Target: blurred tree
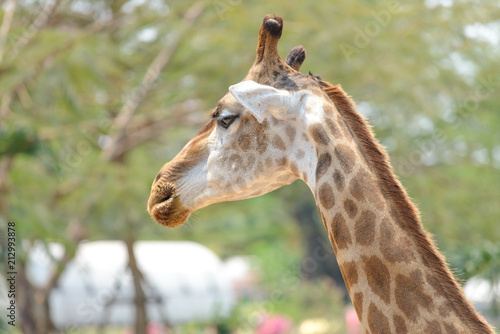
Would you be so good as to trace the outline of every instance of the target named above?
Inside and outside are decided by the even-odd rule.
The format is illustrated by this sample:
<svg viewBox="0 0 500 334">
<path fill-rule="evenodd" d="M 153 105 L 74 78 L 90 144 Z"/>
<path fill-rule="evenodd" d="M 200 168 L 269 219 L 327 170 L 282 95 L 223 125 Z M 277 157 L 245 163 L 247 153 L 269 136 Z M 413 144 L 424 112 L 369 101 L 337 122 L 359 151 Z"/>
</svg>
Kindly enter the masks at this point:
<svg viewBox="0 0 500 334">
<path fill-rule="evenodd" d="M 13 48 L 8 50 L 5 72 L 11 74 L 15 83 L 8 83 L 4 86 L 1 117 L 14 121 L 2 127 L 3 181 L 12 168 L 15 155 L 23 153 L 35 153 L 35 144 L 41 142 L 37 157 L 41 165 L 34 164 L 29 160 L 15 159 L 17 170 L 11 172 L 13 179 L 28 187 L 27 179 L 20 170 L 33 174 L 33 168 L 38 169 L 37 179 L 43 175 L 48 178 L 44 187 L 39 184 L 41 193 L 53 194 L 38 201 L 26 195 L 20 202 L 8 201 L 8 191 L 3 192 L 11 208 L 5 206 L 2 215 L 26 221 L 26 213 L 31 214 L 29 208 L 36 202 L 44 212 L 46 221 L 52 222 L 40 230 L 32 229 L 32 224 L 19 225 L 19 236 L 32 244 L 36 240 L 63 242 L 68 248 L 46 285 L 42 287 L 33 286 L 24 269 L 26 253 L 19 252 L 19 304 L 23 333 L 46 333 L 53 329 L 49 314 L 48 298 L 67 262 L 72 259 L 79 241 L 85 237 L 96 238 L 113 238 L 126 240 L 136 291 L 136 333 L 144 332 L 147 325 L 140 271 L 135 263 L 133 243 L 145 218 L 140 216 L 144 197 L 135 201 L 130 210 L 116 210 L 123 213 L 120 227 L 106 230 L 87 223 L 95 217 L 93 210 L 103 206 L 108 209 L 114 204 L 117 208 L 123 205 L 118 196 L 107 197 L 116 184 L 126 184 L 129 177 L 124 155 L 141 142 L 154 137 L 174 122 L 160 123 L 149 117 L 131 123 L 131 117 L 153 87 L 163 69 L 174 54 L 190 28 L 204 9 L 201 5 L 177 9 L 185 15 L 178 18 L 181 34 L 173 43 L 166 42 L 147 69 L 141 83 L 125 95 L 123 108 L 117 113 L 110 112 L 109 118 L 99 122 L 94 119 L 95 113 L 84 118 L 81 112 L 85 109 L 106 114 L 115 107 L 116 101 L 107 101 L 108 90 L 100 90 L 99 87 L 113 87 L 121 66 L 107 66 L 108 58 L 101 63 L 93 63 L 92 71 L 87 70 L 93 55 L 85 59 L 85 55 L 97 42 L 102 49 L 108 43 L 117 47 L 126 42 L 114 38 L 115 29 L 127 24 L 123 19 L 122 2 L 113 2 L 108 9 L 97 5 L 86 8 L 62 7 L 55 11 L 60 2 L 41 5 L 30 3 L 20 4 L 21 13 L 42 5 L 40 13 L 22 36 L 13 36 Z M 36 57 L 51 49 L 50 42 L 55 45 L 35 71 L 43 85 L 38 85 L 37 78 L 16 76 L 17 72 L 23 73 L 26 60 L 13 57 Z M 32 115 L 37 119 L 27 122 L 31 128 L 28 132 L 23 129 L 26 119 L 21 115 L 35 108 L 42 110 Z M 109 171 L 115 171 L 116 178 L 107 184 L 102 182 Z M 95 16 L 102 10 L 109 10 L 108 17 L 99 19 Z M 70 24 L 68 37 L 61 35 Z M 36 196 L 42 194 L 31 188 L 30 193 Z M 52 62 L 55 56 L 61 57 L 56 65 Z M 81 20 L 70 19 L 76 12 Z M 199 105 L 194 104 L 186 111 L 190 112 Z M 65 233 L 57 226 L 68 226 Z M 8 190 L 7 182 L 2 182 L 3 189 Z M 112 198 L 111 203 L 105 203 L 104 198 Z M 41 218 L 36 212 L 33 222 Z M 38 138 L 27 133 L 39 133 Z M 75 125 L 82 120 L 79 129 Z M 104 158 L 98 158 L 101 150 Z M 43 110 L 44 102 L 49 109 Z M 91 167 L 101 167 L 97 171 Z"/>
</svg>

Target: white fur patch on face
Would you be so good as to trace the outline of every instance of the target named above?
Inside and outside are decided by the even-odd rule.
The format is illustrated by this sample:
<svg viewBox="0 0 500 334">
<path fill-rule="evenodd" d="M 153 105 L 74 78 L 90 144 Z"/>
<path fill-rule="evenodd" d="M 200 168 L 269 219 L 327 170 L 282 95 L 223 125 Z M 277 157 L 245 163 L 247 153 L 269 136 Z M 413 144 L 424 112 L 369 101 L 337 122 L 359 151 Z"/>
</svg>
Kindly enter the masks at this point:
<svg viewBox="0 0 500 334">
<path fill-rule="evenodd" d="M 233 115 L 228 109 L 224 109 L 220 112 L 219 117 L 221 118 L 228 117 L 226 116 L 231 116 Z"/>
</svg>

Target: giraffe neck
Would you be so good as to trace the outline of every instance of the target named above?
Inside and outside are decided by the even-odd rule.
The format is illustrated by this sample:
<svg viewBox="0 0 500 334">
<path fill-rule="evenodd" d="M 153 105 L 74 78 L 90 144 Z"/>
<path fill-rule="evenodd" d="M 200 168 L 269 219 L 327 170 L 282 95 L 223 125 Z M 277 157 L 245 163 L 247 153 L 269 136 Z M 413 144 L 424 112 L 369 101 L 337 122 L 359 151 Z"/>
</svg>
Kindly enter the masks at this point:
<svg viewBox="0 0 500 334">
<path fill-rule="evenodd" d="M 493 333 L 467 300 L 446 266 L 441 256 L 421 226 L 416 213 L 417 225 L 408 230 L 408 222 L 402 218 L 400 203 L 394 201 L 383 186 L 379 176 L 367 157 L 362 145 L 359 145 L 348 126 L 330 111 L 324 111 L 327 116 L 321 123 L 309 126 L 309 132 L 316 145 L 317 161 L 314 175 L 307 182 L 315 196 L 319 211 L 334 250 L 351 299 L 364 329 L 373 333 L 411 333 L 415 332 L 436 333 Z"/>
</svg>

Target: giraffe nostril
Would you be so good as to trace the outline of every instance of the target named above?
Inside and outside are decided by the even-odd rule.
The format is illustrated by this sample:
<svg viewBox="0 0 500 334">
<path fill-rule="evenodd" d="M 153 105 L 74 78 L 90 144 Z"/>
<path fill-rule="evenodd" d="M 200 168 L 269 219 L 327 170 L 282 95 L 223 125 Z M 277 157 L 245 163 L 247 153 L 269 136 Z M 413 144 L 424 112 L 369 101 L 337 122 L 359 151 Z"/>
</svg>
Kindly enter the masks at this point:
<svg viewBox="0 0 500 334">
<path fill-rule="evenodd" d="M 191 212 L 182 206 L 179 196 L 176 193 L 176 185 L 169 183 L 164 183 L 154 186 L 150 195 L 147 208 L 149 213 L 156 221 L 165 226 L 172 227 L 177 226 L 185 222 Z"/>
<path fill-rule="evenodd" d="M 172 194 L 171 193 L 166 195 L 162 198 L 160 198 L 162 199 L 157 202 L 159 203 L 166 202 L 168 200 L 172 197 Z"/>
<path fill-rule="evenodd" d="M 172 198 L 173 194 L 173 188 L 168 186 L 164 187 L 158 192 L 158 193 L 156 197 L 156 204 L 165 202 Z"/>
<path fill-rule="evenodd" d="M 148 202 L 148 210 L 151 214 L 151 210 L 156 206 L 165 204 L 170 205 L 175 192 L 173 187 L 169 184 L 165 185 L 161 185 L 157 184 L 154 188 L 151 193 Z"/>
</svg>

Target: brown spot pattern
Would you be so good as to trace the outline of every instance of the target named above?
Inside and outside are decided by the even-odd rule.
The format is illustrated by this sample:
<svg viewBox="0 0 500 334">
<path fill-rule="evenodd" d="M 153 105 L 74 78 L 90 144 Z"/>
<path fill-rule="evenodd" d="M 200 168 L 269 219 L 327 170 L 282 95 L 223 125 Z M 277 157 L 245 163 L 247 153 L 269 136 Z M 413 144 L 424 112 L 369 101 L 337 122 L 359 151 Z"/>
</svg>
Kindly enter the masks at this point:
<svg viewBox="0 0 500 334">
<path fill-rule="evenodd" d="M 343 134 L 342 133 L 339 129 L 335 122 L 328 118 L 325 121 L 326 124 L 328 129 L 332 134 L 334 138 L 338 139 L 342 139 L 343 138 Z"/>
<path fill-rule="evenodd" d="M 255 155 L 250 153 L 245 157 L 246 159 L 246 164 L 242 167 L 247 169 L 249 170 L 252 170 L 254 165 L 256 161 Z"/>
<path fill-rule="evenodd" d="M 425 332 L 425 333 L 432 334 L 443 334 L 440 323 L 438 321 L 434 320 L 427 323 L 427 328 Z"/>
<path fill-rule="evenodd" d="M 330 139 L 326 132 L 325 133 L 324 127 L 320 124 L 314 124 L 310 126 L 309 125 L 309 130 L 315 142 L 316 142 L 322 145 L 326 145 L 330 143 Z"/>
<path fill-rule="evenodd" d="M 381 259 L 375 256 L 367 257 L 363 256 L 362 258 L 364 271 L 365 271 L 368 283 L 373 292 L 377 295 L 386 303 L 390 303 L 391 283 L 391 279 L 389 270 L 385 264 L 383 263 Z"/>
<path fill-rule="evenodd" d="M 244 179 L 242 177 L 238 177 L 237 179 L 232 182 L 232 186 L 239 185 L 243 184 L 244 183 Z"/>
<path fill-rule="evenodd" d="M 346 145 L 344 144 L 339 144 L 335 147 L 334 151 L 335 155 L 338 160 L 340 164 L 340 165 L 346 174 L 349 174 L 352 170 L 356 158 L 353 150 Z"/>
<path fill-rule="evenodd" d="M 459 334 L 459 332 L 455 327 L 453 324 L 449 323 L 444 323 L 444 325 L 445 333 L 450 334 Z"/>
<path fill-rule="evenodd" d="M 296 129 L 292 126 L 288 124 L 285 130 L 286 133 L 291 143 L 292 142 L 293 142 L 295 138 L 296 134 Z"/>
<path fill-rule="evenodd" d="M 255 170 L 256 174 L 260 174 L 264 173 L 264 167 L 262 162 L 260 161 L 259 161 Z"/>
<path fill-rule="evenodd" d="M 305 152 L 301 149 L 299 149 L 296 154 L 297 159 L 299 160 L 304 158 L 305 154 Z"/>
<path fill-rule="evenodd" d="M 365 200 L 364 187 L 362 182 L 365 180 L 361 180 L 357 177 L 354 177 L 350 182 L 350 191 L 354 198 L 358 200 L 359 201 L 363 201 Z"/>
<path fill-rule="evenodd" d="M 389 322 L 386 316 L 371 302 L 368 311 L 368 325 L 370 329 L 373 334 L 377 333 L 390 333 L 390 329 Z"/>
<path fill-rule="evenodd" d="M 349 286 L 349 287 L 357 283 L 358 279 L 358 275 L 356 267 L 356 265 L 353 261 L 351 262 L 347 262 L 342 265 L 343 269 L 343 274 L 345 278 L 346 282 Z"/>
<path fill-rule="evenodd" d="M 344 249 L 348 247 L 348 245 L 352 243 L 350 232 L 343 216 L 339 211 L 332 220 L 332 231 L 336 244 L 339 249 Z"/>
<path fill-rule="evenodd" d="M 358 210 L 356 204 L 350 199 L 346 199 L 344 202 L 344 208 L 350 218 L 353 219 L 356 215 Z"/>
<path fill-rule="evenodd" d="M 401 218 L 396 209 L 394 205 L 390 205 L 390 214 L 394 222 L 396 222 L 397 225 L 401 227 L 401 229 L 406 230 L 407 228 L 404 222 Z"/>
<path fill-rule="evenodd" d="M 294 175 L 299 176 L 299 171 L 298 167 L 296 163 L 292 162 L 290 165 L 290 168 L 292 172 Z"/>
<path fill-rule="evenodd" d="M 259 134 L 261 135 L 257 135 L 257 151 L 261 154 L 265 153 L 267 149 L 268 145 L 268 139 L 267 135 L 265 135 Z"/>
<path fill-rule="evenodd" d="M 332 161 L 331 155 L 327 152 L 322 154 L 319 156 L 318 161 L 316 169 L 316 182 L 320 180 L 320 179 L 326 172 L 330 166 Z"/>
<path fill-rule="evenodd" d="M 304 132 L 302 132 L 302 137 L 304 141 L 309 142 L 309 138 L 310 139 L 308 135 Z"/>
<path fill-rule="evenodd" d="M 332 187 L 327 183 L 323 183 L 320 187 L 318 193 L 320 202 L 323 207 L 328 210 L 332 208 L 335 204 L 335 199 Z"/>
<path fill-rule="evenodd" d="M 272 145 L 276 148 L 280 150 L 285 150 L 286 148 L 286 146 L 283 140 L 277 135 L 273 136 Z"/>
<path fill-rule="evenodd" d="M 352 299 L 353 304 L 357 314 L 360 321 L 362 321 L 363 315 L 363 294 L 360 292 L 356 292 L 358 293 L 355 293 Z"/>
<path fill-rule="evenodd" d="M 383 208 L 383 202 L 380 196 L 380 191 L 372 176 L 365 170 L 361 169 L 351 181 L 350 184 L 350 192 L 357 200 L 362 201 L 366 200 L 375 206 L 376 208 L 381 209 Z"/>
<path fill-rule="evenodd" d="M 439 308 L 439 314 L 443 317 L 447 317 L 451 313 L 453 309 L 453 305 L 449 301 L 445 301 Z"/>
<path fill-rule="evenodd" d="M 252 124 L 253 117 L 242 117 L 240 123 L 239 129 L 243 130 L 244 132 L 247 128 L 248 129 L 254 130 L 254 124 Z"/>
<path fill-rule="evenodd" d="M 276 163 L 278 166 L 282 166 L 282 167 L 287 165 L 288 163 L 288 159 L 285 155 L 285 157 L 278 158 L 276 161 Z"/>
<path fill-rule="evenodd" d="M 252 140 L 250 135 L 248 134 L 241 134 L 238 138 L 237 143 L 238 141 L 238 146 L 242 151 L 247 152 L 250 148 L 252 143 L 251 140 Z"/>
<path fill-rule="evenodd" d="M 420 312 L 419 308 L 422 307 L 429 310 L 434 307 L 432 298 L 426 294 L 423 288 L 423 278 L 420 270 L 414 270 L 408 277 L 401 274 L 397 274 L 395 282 L 396 286 L 395 289 L 396 303 L 403 313 L 412 321 L 416 321 L 420 316 Z"/>
<path fill-rule="evenodd" d="M 368 210 L 364 210 L 361 214 L 360 218 L 356 221 L 355 226 L 355 234 L 356 240 L 359 244 L 367 246 L 373 243 L 375 236 L 375 223 L 374 221 L 376 217 L 372 211 Z"/>
<path fill-rule="evenodd" d="M 344 176 L 337 170 L 336 169 L 333 175 L 334 182 L 336 186 L 339 191 L 343 191 L 345 185 Z"/>
<path fill-rule="evenodd" d="M 434 277 L 429 274 L 427 274 L 426 277 L 426 279 L 428 283 L 433 289 L 436 294 L 446 298 L 447 296 L 439 281 Z"/>
<path fill-rule="evenodd" d="M 394 326 L 396 330 L 396 333 L 401 334 L 408 334 L 408 331 L 406 326 L 405 321 L 400 315 L 394 315 L 393 322 L 394 320 Z"/>
<path fill-rule="evenodd" d="M 386 218 L 381 222 L 380 229 L 380 248 L 382 253 L 387 261 L 394 263 L 395 262 L 410 262 L 416 258 L 409 247 L 410 241 L 406 237 L 402 236 L 396 237 L 395 226 L 391 226 Z"/>
<path fill-rule="evenodd" d="M 243 160 L 241 156 L 235 153 L 234 152 L 226 161 L 226 163 L 228 167 L 228 169 L 233 170 L 240 168 L 243 163 Z"/>
<path fill-rule="evenodd" d="M 320 209 L 319 206 L 317 206 L 318 210 L 318 212 L 320 212 L 321 217 L 329 238 L 331 244 L 335 254 L 336 252 L 337 254 L 337 246 L 333 236 L 334 235 L 333 228 L 333 223 L 330 227 L 326 225 L 328 224 L 323 214 L 322 214 Z"/>
</svg>

